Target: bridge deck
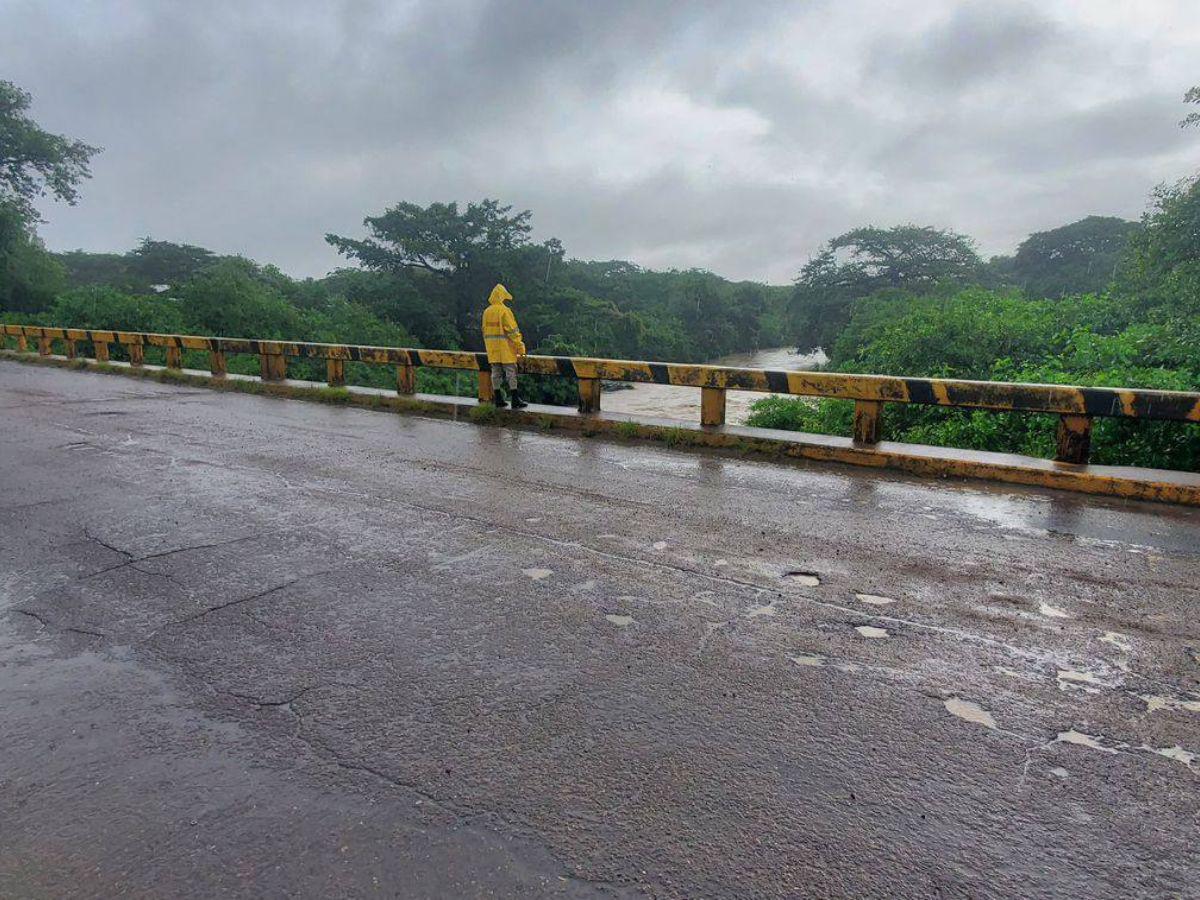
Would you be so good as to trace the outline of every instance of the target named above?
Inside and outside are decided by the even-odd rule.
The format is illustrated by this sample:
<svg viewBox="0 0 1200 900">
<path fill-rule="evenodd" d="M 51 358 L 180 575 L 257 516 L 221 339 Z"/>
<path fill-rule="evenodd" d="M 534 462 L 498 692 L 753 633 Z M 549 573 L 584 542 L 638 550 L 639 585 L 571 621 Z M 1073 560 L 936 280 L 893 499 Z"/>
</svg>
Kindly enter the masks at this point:
<svg viewBox="0 0 1200 900">
<path fill-rule="evenodd" d="M 369 893 L 431 895 L 843 895 L 1189 893 L 1200 878 L 1194 847 L 1200 766 L 1200 510 L 1048 492 L 928 481 L 864 470 L 737 459 L 199 390 L 0 361 L 0 895 Z"/>
</svg>

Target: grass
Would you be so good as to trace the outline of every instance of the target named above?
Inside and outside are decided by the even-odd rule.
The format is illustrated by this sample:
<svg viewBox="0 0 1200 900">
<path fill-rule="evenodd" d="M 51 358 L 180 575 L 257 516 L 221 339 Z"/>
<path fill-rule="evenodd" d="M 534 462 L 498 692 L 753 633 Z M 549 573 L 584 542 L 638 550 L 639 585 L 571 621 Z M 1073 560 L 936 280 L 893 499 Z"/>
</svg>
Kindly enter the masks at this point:
<svg viewBox="0 0 1200 900">
<path fill-rule="evenodd" d="M 615 429 L 616 433 L 622 438 L 627 439 L 633 439 L 638 437 L 640 433 L 640 427 L 637 423 L 630 421 L 623 421 L 616 424 Z"/>
<path fill-rule="evenodd" d="M 557 425 L 555 417 L 550 415 L 542 415 L 538 417 L 537 424 L 538 427 L 541 431 L 546 432 L 553 430 Z"/>
<path fill-rule="evenodd" d="M 501 415 L 496 406 L 486 403 L 482 403 L 469 409 L 468 414 L 468 418 L 476 424 L 487 425 L 495 425 L 500 421 Z"/>
</svg>

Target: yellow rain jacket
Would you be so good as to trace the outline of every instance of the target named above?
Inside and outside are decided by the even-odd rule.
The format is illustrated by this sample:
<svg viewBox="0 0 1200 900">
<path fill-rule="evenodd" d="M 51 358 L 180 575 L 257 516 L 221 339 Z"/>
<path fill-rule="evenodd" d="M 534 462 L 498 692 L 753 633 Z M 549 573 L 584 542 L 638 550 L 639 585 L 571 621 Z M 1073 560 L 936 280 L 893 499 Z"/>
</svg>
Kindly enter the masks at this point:
<svg viewBox="0 0 1200 900">
<path fill-rule="evenodd" d="M 514 315 L 504 303 L 513 299 L 511 294 L 502 284 L 498 284 L 492 289 L 488 302 L 488 306 L 483 313 L 482 326 L 489 362 L 496 364 L 511 364 L 526 355 L 526 349 Z"/>
</svg>

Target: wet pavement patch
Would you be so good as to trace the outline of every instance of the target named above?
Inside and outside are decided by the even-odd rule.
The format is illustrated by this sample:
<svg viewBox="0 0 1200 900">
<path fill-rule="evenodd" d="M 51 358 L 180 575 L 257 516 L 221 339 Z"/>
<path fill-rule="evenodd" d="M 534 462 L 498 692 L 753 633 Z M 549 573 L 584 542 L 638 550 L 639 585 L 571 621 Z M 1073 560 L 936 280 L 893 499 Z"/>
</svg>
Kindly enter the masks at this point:
<svg viewBox="0 0 1200 900">
<path fill-rule="evenodd" d="M 522 570 L 523 574 L 524 574 L 531 579 L 537 581 L 543 580 L 553 574 L 552 570 L 536 568 Z"/>
<path fill-rule="evenodd" d="M 993 715 L 976 703 L 956 697 L 952 697 L 944 701 L 944 708 L 953 715 L 964 720 L 978 724 L 990 729 L 996 729 L 997 725 Z"/>
<path fill-rule="evenodd" d="M 820 584 L 820 578 L 817 573 L 805 570 L 793 570 L 785 573 L 784 577 L 795 582 L 808 587 L 814 587 Z"/>
<path fill-rule="evenodd" d="M 855 630 L 863 637 L 869 639 L 886 639 L 890 637 L 889 632 L 885 629 L 880 627 L 867 625 L 856 626 Z"/>
<path fill-rule="evenodd" d="M 608 622 L 619 628 L 625 628 L 635 621 L 631 615 L 607 614 L 605 617 Z"/>
<path fill-rule="evenodd" d="M 866 594 L 855 594 L 855 598 L 859 601 L 866 604 L 879 606 L 888 605 L 896 602 L 894 599 L 878 595 Z"/>
</svg>

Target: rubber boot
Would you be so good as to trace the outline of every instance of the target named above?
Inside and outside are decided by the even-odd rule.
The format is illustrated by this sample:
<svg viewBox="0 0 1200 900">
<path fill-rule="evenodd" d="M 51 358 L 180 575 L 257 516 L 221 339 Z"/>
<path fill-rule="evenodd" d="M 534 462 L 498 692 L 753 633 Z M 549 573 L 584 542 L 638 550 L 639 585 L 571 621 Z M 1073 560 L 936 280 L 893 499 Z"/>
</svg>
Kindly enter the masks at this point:
<svg viewBox="0 0 1200 900">
<path fill-rule="evenodd" d="M 498 408 L 504 408 L 506 404 L 503 394 L 500 390 L 493 390 L 493 405 Z"/>
<path fill-rule="evenodd" d="M 522 400 L 518 391 L 514 390 L 511 393 L 511 405 L 513 409 L 521 409 L 526 408 L 528 404 Z"/>
</svg>

